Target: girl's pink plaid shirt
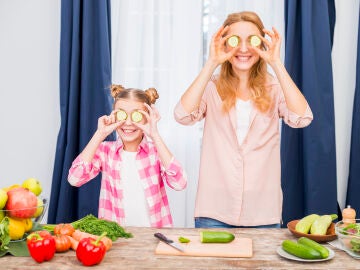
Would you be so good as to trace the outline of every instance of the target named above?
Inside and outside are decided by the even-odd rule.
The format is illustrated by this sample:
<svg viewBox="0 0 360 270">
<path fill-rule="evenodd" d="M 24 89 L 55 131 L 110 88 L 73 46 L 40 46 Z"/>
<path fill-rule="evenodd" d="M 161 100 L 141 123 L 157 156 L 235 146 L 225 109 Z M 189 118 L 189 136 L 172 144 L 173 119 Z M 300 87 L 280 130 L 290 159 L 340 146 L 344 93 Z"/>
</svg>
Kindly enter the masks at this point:
<svg viewBox="0 0 360 270">
<path fill-rule="evenodd" d="M 99 218 L 116 221 L 120 224 L 124 224 L 123 193 L 120 168 L 122 159 L 121 154 L 123 150 L 123 145 L 120 139 L 116 141 L 105 141 L 100 144 L 91 163 L 86 162 L 81 159 L 80 155 L 74 160 L 69 171 L 68 180 L 71 185 L 79 187 L 86 183 L 98 175 L 102 171 L 102 178 L 99 202 Z M 143 185 L 150 216 L 150 222 L 152 227 L 168 227 L 173 225 L 172 218 L 164 184 L 165 181 L 173 190 L 181 190 L 185 188 L 187 184 L 187 177 L 180 164 L 177 160 L 173 158 L 168 168 L 163 167 L 159 158 L 155 145 L 144 137 L 137 150 L 136 161 L 139 175 Z"/>
</svg>

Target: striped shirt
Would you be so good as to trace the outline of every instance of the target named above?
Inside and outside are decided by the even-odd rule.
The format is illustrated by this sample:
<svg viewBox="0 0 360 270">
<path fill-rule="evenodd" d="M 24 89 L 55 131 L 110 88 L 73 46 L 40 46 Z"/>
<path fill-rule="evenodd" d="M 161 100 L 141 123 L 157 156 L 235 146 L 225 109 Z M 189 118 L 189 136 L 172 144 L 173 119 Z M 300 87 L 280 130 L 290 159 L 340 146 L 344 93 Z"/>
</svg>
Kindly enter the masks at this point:
<svg viewBox="0 0 360 270">
<path fill-rule="evenodd" d="M 123 147 L 121 139 L 115 141 L 105 141 L 100 144 L 91 162 L 85 162 L 80 155 L 74 160 L 69 171 L 68 180 L 71 185 L 78 187 L 88 182 L 102 172 L 102 177 L 99 201 L 99 218 L 115 221 L 123 226 L 125 218 L 123 203 L 123 184 L 121 180 L 121 167 Z M 150 218 L 151 227 L 171 227 L 173 223 L 167 196 L 164 184 L 165 181 L 168 186 L 175 190 L 181 190 L 185 188 L 187 184 L 187 177 L 180 164 L 177 160 L 173 158 L 168 168 L 164 168 L 159 158 L 155 145 L 145 137 L 139 145 L 136 156 L 136 163 L 148 206 Z"/>
</svg>

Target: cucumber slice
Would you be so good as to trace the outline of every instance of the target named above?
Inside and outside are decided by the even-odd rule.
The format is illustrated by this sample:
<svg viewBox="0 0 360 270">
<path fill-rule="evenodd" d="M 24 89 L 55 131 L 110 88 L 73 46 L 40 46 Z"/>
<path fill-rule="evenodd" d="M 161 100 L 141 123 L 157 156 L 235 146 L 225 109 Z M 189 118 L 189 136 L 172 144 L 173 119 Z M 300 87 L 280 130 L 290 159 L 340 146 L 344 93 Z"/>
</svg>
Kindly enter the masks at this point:
<svg viewBox="0 0 360 270">
<path fill-rule="evenodd" d="M 116 117 L 117 121 L 123 121 L 127 119 L 127 114 L 124 110 L 120 110 L 116 112 Z"/>
<path fill-rule="evenodd" d="M 256 47 L 260 45 L 261 44 L 261 40 L 258 36 L 254 35 L 253 34 L 250 38 L 250 42 L 251 46 Z"/>
<path fill-rule="evenodd" d="M 228 243 L 234 240 L 235 238 L 235 237 L 232 233 L 221 231 L 200 231 L 200 239 L 201 243 Z"/>
<path fill-rule="evenodd" d="M 178 239 L 180 243 L 188 243 L 191 241 L 189 239 L 184 237 L 180 236 Z"/>
<path fill-rule="evenodd" d="M 239 37 L 235 35 L 233 35 L 229 37 L 227 41 L 227 42 L 229 46 L 234 48 L 238 46 L 239 42 Z"/>
<path fill-rule="evenodd" d="M 133 113 L 132 111 L 131 118 L 133 122 L 137 122 L 137 123 L 141 121 L 143 118 L 142 114 L 140 112 L 136 111 L 134 111 Z"/>
</svg>

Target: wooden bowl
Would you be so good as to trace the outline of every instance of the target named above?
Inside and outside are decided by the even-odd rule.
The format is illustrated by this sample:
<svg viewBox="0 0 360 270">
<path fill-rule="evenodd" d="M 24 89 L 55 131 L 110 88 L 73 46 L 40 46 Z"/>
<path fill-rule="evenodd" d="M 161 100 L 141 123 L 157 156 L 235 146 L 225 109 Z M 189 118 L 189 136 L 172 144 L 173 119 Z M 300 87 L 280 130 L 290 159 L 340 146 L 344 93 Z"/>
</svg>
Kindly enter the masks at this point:
<svg viewBox="0 0 360 270">
<path fill-rule="evenodd" d="M 326 235 L 322 235 L 308 234 L 302 233 L 295 230 L 295 227 L 299 220 L 293 220 L 288 223 L 287 226 L 289 230 L 294 236 L 299 238 L 302 237 L 306 237 L 320 243 L 331 241 L 337 238 L 337 236 L 335 232 L 335 223 L 332 222 L 327 231 Z"/>
</svg>

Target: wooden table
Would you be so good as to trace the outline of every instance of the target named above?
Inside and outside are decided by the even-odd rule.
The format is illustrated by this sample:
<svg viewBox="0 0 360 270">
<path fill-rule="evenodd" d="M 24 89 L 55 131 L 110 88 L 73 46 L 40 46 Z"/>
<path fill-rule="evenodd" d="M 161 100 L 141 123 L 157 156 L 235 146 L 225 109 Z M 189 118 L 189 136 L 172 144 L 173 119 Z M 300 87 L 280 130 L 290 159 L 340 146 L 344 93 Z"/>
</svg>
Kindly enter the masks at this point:
<svg viewBox="0 0 360 270">
<path fill-rule="evenodd" d="M 356 260 L 352 258 L 343 251 L 332 248 L 335 252 L 335 257 L 329 261 L 308 263 L 288 260 L 281 257 L 277 254 L 276 250 L 284 239 L 295 239 L 287 229 L 226 229 L 237 236 L 246 237 L 253 239 L 253 258 L 247 258 L 196 257 L 155 255 L 154 251 L 159 241 L 152 235 L 156 232 L 161 232 L 165 234 L 182 235 L 198 235 L 199 229 L 186 229 L 182 228 L 166 229 L 160 229 L 128 227 L 126 230 L 133 233 L 134 237 L 129 239 L 120 239 L 113 243 L 113 247 L 107 252 L 103 261 L 98 265 L 90 269 L 360 269 L 360 260 Z M 8 254 L 0 259 L 0 269 L 49 269 L 53 270 L 74 269 L 87 269 L 77 260 L 75 252 L 71 250 L 65 253 L 56 253 L 54 258 L 50 261 L 39 264 L 34 261 L 31 257 L 14 257 Z"/>
</svg>

